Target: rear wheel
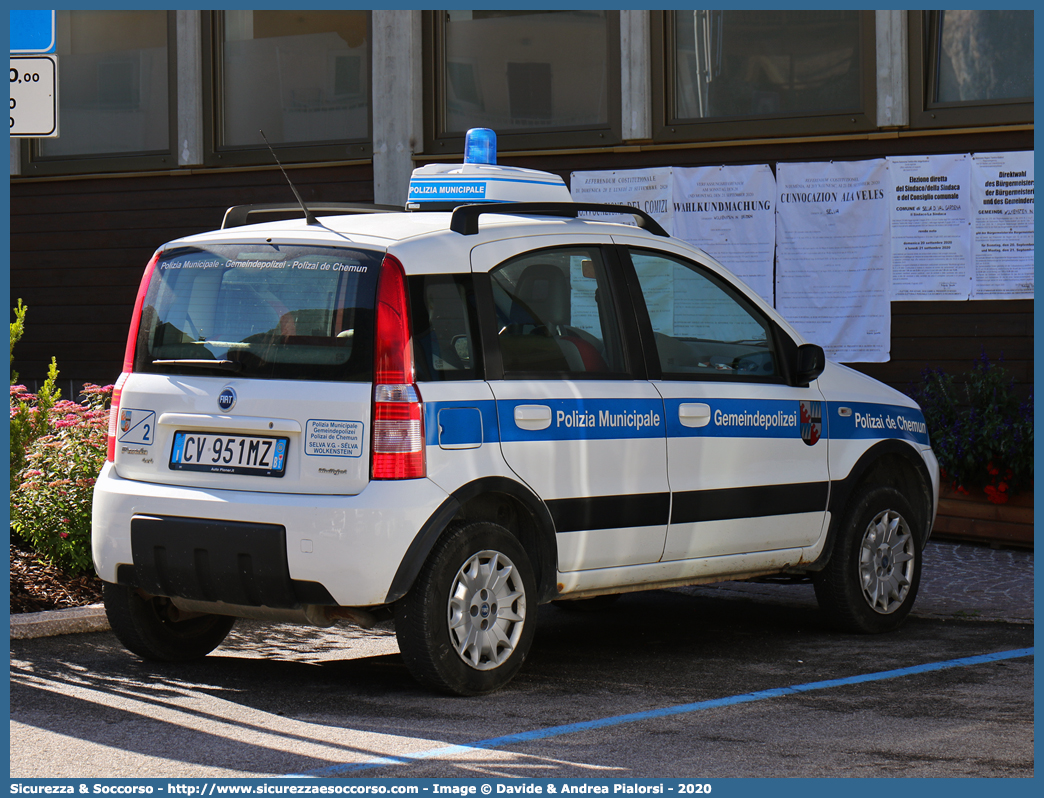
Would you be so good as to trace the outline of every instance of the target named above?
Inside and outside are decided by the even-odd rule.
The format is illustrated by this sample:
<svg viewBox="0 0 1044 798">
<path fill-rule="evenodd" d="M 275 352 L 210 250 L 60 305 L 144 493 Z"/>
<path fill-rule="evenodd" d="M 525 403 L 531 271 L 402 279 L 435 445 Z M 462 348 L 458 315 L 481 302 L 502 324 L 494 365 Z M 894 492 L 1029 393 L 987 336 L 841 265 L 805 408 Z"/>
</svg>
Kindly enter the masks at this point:
<svg viewBox="0 0 1044 798">
<path fill-rule="evenodd" d="M 416 679 L 430 688 L 458 695 L 479 695 L 499 689 L 515 676 L 525 660 L 535 632 L 535 581 L 530 561 L 516 538 L 502 526 L 485 522 L 471 522 L 452 527 L 435 546 L 411 590 L 396 606 L 396 631 L 403 660 Z"/>
<path fill-rule="evenodd" d="M 816 596 L 821 608 L 834 625 L 846 631 L 861 633 L 879 633 L 896 629 L 911 611 L 919 587 L 921 559 L 911 523 L 915 516 L 907 499 L 894 488 L 870 486 L 857 495 L 838 531 L 839 537 L 829 564 L 814 580 Z"/>
<path fill-rule="evenodd" d="M 234 617 L 218 615 L 199 615 L 183 620 L 174 620 L 178 614 L 169 599 L 161 597 L 144 598 L 135 588 L 104 582 L 103 599 L 107 618 L 115 635 L 126 648 L 144 659 L 165 662 L 177 662 L 201 658 L 220 645 L 234 625 Z"/>
</svg>

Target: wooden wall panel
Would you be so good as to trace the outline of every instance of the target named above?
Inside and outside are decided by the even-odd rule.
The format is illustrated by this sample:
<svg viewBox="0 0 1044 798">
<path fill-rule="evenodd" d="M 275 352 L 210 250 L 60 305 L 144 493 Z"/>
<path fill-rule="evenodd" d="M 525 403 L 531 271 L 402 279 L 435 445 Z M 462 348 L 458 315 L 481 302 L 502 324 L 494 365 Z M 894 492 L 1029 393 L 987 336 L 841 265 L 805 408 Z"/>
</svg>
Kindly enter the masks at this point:
<svg viewBox="0 0 1044 798">
<path fill-rule="evenodd" d="M 880 364 L 853 364 L 854 368 L 907 393 L 921 380 L 921 371 L 926 368 L 939 368 L 957 375 L 969 371 L 984 352 L 993 361 L 1001 361 L 1015 380 L 1018 392 L 1024 398 L 1033 392 L 1033 302 L 1029 300 L 990 300 L 962 302 L 892 302 L 892 337 L 890 362 Z"/>
</svg>

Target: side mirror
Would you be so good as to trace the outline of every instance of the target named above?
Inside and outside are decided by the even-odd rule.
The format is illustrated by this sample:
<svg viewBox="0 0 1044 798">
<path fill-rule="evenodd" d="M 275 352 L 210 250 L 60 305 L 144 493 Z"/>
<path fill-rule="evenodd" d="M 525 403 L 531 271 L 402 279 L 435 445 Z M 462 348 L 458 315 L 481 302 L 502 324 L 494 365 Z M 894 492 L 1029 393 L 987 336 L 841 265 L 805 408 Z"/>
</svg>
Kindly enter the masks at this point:
<svg viewBox="0 0 1044 798">
<path fill-rule="evenodd" d="M 796 359 L 794 374 L 797 384 L 804 385 L 818 378 L 825 368 L 826 359 L 824 350 L 819 345 L 806 343 L 797 348 Z"/>
</svg>

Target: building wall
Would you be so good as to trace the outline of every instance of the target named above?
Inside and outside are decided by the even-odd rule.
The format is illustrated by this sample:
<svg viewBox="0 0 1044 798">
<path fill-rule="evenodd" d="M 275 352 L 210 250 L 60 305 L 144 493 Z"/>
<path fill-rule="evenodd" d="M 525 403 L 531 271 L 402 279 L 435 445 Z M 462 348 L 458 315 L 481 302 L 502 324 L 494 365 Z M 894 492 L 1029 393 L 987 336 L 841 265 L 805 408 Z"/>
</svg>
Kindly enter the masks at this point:
<svg viewBox="0 0 1044 798">
<path fill-rule="evenodd" d="M 259 202 L 288 202 L 294 199 L 279 170 L 265 159 L 243 168 L 207 168 L 206 106 L 205 23 L 198 12 L 179 11 L 169 17 L 177 52 L 175 142 L 171 167 L 127 173 L 33 177 L 12 142 L 11 221 L 11 298 L 29 306 L 26 335 L 18 346 L 13 367 L 30 387 L 44 378 L 51 355 L 56 355 L 66 395 L 73 394 L 83 382 L 111 383 L 120 371 L 131 309 L 143 267 L 157 246 L 172 238 L 217 227 L 227 206 Z M 501 151 L 500 163 L 557 172 L 568 181 L 571 171 L 672 166 L 791 162 L 873 158 L 900 155 L 1033 150 L 1033 123 L 910 131 L 908 55 L 907 12 L 876 12 L 876 128 L 856 134 L 766 138 L 759 140 L 655 143 L 649 12 L 625 10 L 619 16 L 621 142 L 617 145 Z M 424 35 L 420 12 L 374 11 L 371 18 L 372 156 L 357 160 L 288 165 L 288 171 L 306 201 L 402 202 L 410 167 L 434 160 L 460 160 L 425 154 L 438 148 L 424 138 Z M 927 365 L 961 372 L 984 351 L 993 359 L 1004 358 L 1024 394 L 1031 392 L 1033 363 L 1032 301 L 972 301 L 968 302 L 893 302 L 891 362 L 855 367 L 905 391 Z"/>
<path fill-rule="evenodd" d="M 1013 377 L 1022 397 L 1033 392 L 1033 304 L 1032 300 L 981 301 L 892 301 L 891 357 L 888 363 L 850 363 L 856 369 L 907 393 L 920 379 L 921 370 L 931 367 L 957 373 L 969 370 L 984 351 L 991 359 L 1002 359 Z M 685 167 L 725 164 L 768 163 L 774 168 L 781 160 L 792 162 L 879 158 L 896 155 L 1033 150 L 1032 130 L 1002 133 L 983 131 L 954 135 L 869 135 L 862 139 L 843 139 L 733 146 L 727 145 L 683 148 L 641 147 L 627 152 L 609 151 L 593 154 L 533 155 L 525 158 L 501 159 L 514 165 L 554 172 L 568 181 L 572 171 L 678 166 Z"/>
</svg>

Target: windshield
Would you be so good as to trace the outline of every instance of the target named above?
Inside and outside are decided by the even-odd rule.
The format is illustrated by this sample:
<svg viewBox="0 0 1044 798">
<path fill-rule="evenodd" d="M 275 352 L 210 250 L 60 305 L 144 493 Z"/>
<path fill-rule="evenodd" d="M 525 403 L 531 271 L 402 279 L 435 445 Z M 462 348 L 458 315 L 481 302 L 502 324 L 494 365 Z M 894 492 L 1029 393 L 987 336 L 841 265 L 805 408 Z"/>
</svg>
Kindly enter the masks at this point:
<svg viewBox="0 0 1044 798">
<path fill-rule="evenodd" d="M 136 372 L 216 375 L 231 371 L 245 377 L 308 380 L 369 381 L 372 377 L 373 311 L 381 253 L 328 247 L 251 244 L 176 249 L 165 252 L 157 264 L 144 302 L 135 358 Z"/>
</svg>

